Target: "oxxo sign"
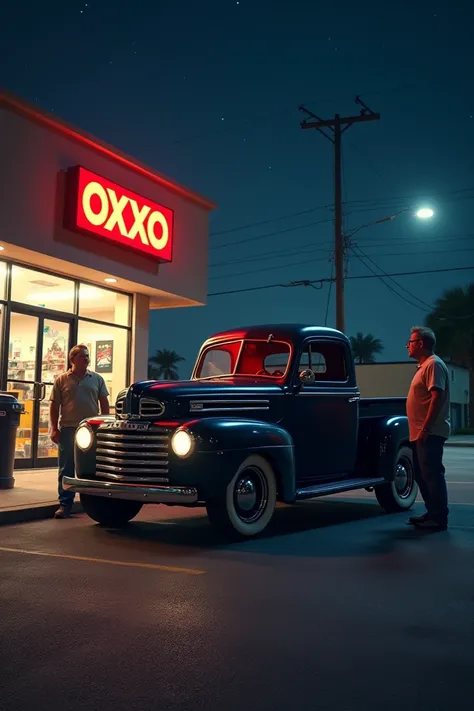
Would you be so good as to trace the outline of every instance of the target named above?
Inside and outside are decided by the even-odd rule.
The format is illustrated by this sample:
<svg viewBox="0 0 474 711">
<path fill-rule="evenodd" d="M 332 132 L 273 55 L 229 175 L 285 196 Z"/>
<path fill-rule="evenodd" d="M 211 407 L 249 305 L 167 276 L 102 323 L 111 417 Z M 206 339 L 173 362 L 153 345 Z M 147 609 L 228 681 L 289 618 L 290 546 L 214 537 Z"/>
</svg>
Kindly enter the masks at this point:
<svg viewBox="0 0 474 711">
<path fill-rule="evenodd" d="M 110 181 L 82 167 L 76 167 L 70 171 L 68 182 L 67 219 L 68 228 L 99 236 L 157 258 L 161 261 L 171 261 L 173 238 L 173 211 Z"/>
</svg>

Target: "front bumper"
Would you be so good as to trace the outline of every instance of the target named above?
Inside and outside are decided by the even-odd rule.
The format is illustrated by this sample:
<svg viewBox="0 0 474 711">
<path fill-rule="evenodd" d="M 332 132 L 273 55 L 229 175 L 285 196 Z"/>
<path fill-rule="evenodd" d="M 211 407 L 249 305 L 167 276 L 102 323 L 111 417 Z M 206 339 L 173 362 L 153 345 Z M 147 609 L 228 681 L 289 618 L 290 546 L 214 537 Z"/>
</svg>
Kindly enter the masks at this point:
<svg viewBox="0 0 474 711">
<path fill-rule="evenodd" d="M 82 494 L 86 494 L 118 499 L 124 499 L 156 504 L 171 504 L 187 506 L 198 503 L 198 494 L 197 489 L 190 487 L 168 486 L 148 486 L 140 484 L 128 484 L 75 478 L 64 476 L 63 481 L 63 489 Z"/>
</svg>

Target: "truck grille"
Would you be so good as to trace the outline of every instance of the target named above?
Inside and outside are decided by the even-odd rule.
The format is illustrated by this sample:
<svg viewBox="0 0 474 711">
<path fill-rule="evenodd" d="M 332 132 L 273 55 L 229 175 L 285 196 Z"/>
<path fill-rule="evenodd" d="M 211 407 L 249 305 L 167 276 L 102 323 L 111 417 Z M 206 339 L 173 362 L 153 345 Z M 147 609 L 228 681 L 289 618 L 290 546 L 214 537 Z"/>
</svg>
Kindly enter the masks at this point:
<svg viewBox="0 0 474 711">
<path fill-rule="evenodd" d="M 148 398 L 141 398 L 139 405 L 139 413 L 141 417 L 159 417 L 163 414 L 165 409 L 165 405 L 160 401 Z"/>
<path fill-rule="evenodd" d="M 116 417 L 120 417 L 123 414 L 124 410 L 125 399 L 125 395 L 118 397 L 115 404 L 115 413 Z"/>
<path fill-rule="evenodd" d="M 168 482 L 168 466 L 169 436 L 158 429 L 135 432 L 99 428 L 97 432 L 96 461 L 96 477 L 119 481 L 141 483 L 159 483 Z"/>
</svg>

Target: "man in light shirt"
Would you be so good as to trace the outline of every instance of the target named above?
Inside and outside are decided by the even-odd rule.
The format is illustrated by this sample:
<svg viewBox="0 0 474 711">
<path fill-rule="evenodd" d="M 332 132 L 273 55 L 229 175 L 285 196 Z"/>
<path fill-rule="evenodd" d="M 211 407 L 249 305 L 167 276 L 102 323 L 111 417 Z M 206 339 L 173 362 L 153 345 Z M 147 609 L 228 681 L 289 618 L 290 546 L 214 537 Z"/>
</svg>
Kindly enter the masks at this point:
<svg viewBox="0 0 474 711">
<path fill-rule="evenodd" d="M 70 516 L 74 500 L 74 492 L 64 490 L 62 484 L 63 476 L 74 476 L 74 434 L 81 420 L 99 415 L 99 404 L 102 415 L 109 414 L 108 391 L 104 380 L 101 375 L 88 370 L 90 359 L 87 347 L 83 343 L 73 347 L 69 354 L 70 369 L 56 379 L 52 389 L 50 402 L 51 440 L 58 445 L 59 453 L 59 462 L 58 485 L 59 507 L 55 514 L 55 518 L 66 518 Z"/>
<path fill-rule="evenodd" d="M 444 444 L 450 433 L 450 389 L 449 372 L 445 363 L 434 353 L 436 338 L 432 330 L 425 327 L 413 327 L 407 345 L 408 355 L 418 361 L 418 367 L 411 384 L 407 400 L 407 412 L 409 427 L 409 436 L 414 455 L 415 476 L 426 507 L 426 513 L 418 517 L 410 517 L 409 522 L 418 528 L 430 530 L 446 530 L 448 523 L 448 499 L 443 460 Z"/>
</svg>

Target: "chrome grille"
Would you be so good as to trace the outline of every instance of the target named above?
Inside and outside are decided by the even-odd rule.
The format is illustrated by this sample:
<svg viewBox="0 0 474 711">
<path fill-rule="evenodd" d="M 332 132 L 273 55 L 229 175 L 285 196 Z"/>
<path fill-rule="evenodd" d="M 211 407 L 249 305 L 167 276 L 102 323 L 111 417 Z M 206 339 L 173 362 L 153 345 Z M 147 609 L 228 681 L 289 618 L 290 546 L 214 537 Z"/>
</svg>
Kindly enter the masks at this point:
<svg viewBox="0 0 474 711">
<path fill-rule="evenodd" d="M 141 398 L 139 405 L 139 413 L 141 417 L 159 417 L 164 414 L 165 409 L 165 405 L 160 401 L 149 398 Z"/>
<path fill-rule="evenodd" d="M 125 395 L 121 396 L 118 396 L 115 405 L 115 415 L 118 417 L 122 415 L 124 411 L 125 397 Z"/>
<path fill-rule="evenodd" d="M 140 483 L 153 483 L 167 482 L 168 468 L 169 436 L 158 429 L 152 429 L 140 432 L 99 428 L 97 432 L 96 461 L 96 476 L 113 480 Z"/>
</svg>

